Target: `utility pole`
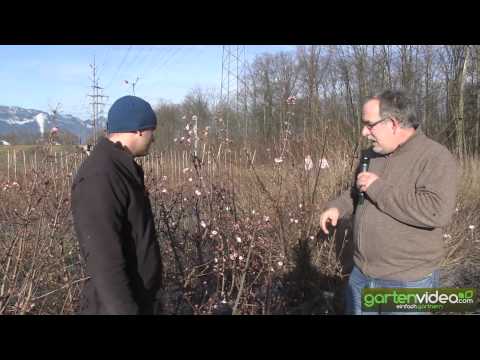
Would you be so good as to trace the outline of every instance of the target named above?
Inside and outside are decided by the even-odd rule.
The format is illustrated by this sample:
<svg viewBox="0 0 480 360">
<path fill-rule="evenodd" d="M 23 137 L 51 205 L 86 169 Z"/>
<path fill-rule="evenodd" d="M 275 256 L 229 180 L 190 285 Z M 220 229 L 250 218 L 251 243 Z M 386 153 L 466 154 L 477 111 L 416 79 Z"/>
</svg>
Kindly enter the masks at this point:
<svg viewBox="0 0 480 360">
<path fill-rule="evenodd" d="M 246 69 L 247 66 L 245 56 L 245 46 L 234 45 L 236 46 L 224 45 L 222 48 L 222 63 L 220 95 L 220 109 L 226 128 L 226 137 L 228 137 L 231 126 L 229 113 L 234 112 L 237 119 L 241 119 L 239 112 L 243 112 L 244 130 L 245 141 L 248 134 L 248 129 L 246 112 L 247 96 Z M 239 131 L 241 129 L 241 124 L 235 124 Z M 241 110 L 239 104 L 243 102 L 243 107 Z M 242 131 L 238 132 L 241 136 Z M 242 86 L 244 91 L 242 93 Z"/>
<path fill-rule="evenodd" d="M 139 77 L 137 77 L 136 80 L 131 83 L 132 87 L 132 95 L 135 96 L 135 87 L 139 79 Z M 125 84 L 127 84 L 128 86 L 129 82 L 128 80 L 124 80 Z"/>
<path fill-rule="evenodd" d="M 92 114 L 93 136 L 93 147 L 97 142 L 97 127 L 98 123 L 99 115 L 103 111 L 99 111 L 99 105 L 103 106 L 106 104 L 98 100 L 100 99 L 107 98 L 107 96 L 101 95 L 100 96 L 99 91 L 104 89 L 98 85 L 99 80 L 97 76 L 97 70 L 94 56 L 93 66 L 91 63 L 90 66 L 92 69 L 92 94 L 87 95 L 92 98 L 92 102 L 90 103 L 92 106 Z"/>
</svg>

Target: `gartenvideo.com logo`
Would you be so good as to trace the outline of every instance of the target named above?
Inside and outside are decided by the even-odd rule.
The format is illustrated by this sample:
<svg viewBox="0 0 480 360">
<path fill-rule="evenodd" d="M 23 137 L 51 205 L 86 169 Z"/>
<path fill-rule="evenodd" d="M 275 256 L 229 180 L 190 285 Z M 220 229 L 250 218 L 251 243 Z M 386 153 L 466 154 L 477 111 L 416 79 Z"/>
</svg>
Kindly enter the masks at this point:
<svg viewBox="0 0 480 360">
<path fill-rule="evenodd" d="M 362 291 L 362 311 L 367 312 L 435 312 L 475 312 L 477 304 L 477 298 L 476 289 L 472 288 L 364 288 Z"/>
</svg>

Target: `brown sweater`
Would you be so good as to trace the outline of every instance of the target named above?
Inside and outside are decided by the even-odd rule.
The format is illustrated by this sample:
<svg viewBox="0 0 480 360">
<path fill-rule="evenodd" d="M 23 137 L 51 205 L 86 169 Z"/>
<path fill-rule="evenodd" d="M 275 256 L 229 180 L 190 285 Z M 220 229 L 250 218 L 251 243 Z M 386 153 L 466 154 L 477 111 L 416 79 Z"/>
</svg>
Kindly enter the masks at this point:
<svg viewBox="0 0 480 360">
<path fill-rule="evenodd" d="M 439 267 L 445 255 L 442 228 L 449 223 L 455 208 L 457 177 L 457 168 L 455 159 L 445 147 L 426 137 L 420 129 L 415 134 L 392 153 L 386 156 L 374 153 L 371 149 L 367 151 L 370 161 L 369 171 L 376 174 L 380 177 L 368 187 L 363 205 L 356 205 L 357 190 L 353 188 L 341 194 L 339 198 L 328 203 L 326 207 L 335 207 L 339 209 L 341 217 L 348 217 L 354 213 L 353 237 L 355 246 L 354 263 L 363 273 L 371 277 L 392 280 L 409 281 L 421 279 Z"/>
</svg>

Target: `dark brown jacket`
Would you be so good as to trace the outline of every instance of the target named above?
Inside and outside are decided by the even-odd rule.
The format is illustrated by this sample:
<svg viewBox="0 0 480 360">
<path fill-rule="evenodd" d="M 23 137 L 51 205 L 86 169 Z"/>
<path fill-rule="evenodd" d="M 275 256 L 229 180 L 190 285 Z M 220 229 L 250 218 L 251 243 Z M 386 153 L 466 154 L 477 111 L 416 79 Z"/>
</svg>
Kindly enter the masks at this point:
<svg viewBox="0 0 480 360">
<path fill-rule="evenodd" d="M 426 137 L 420 129 L 410 139 L 388 156 L 380 155 L 369 150 L 370 163 L 369 171 L 378 175 L 379 179 L 372 183 L 367 190 L 364 203 L 358 206 L 356 200 L 358 193 L 354 187 L 344 193 L 337 199 L 328 203 L 327 207 L 339 208 L 341 217 L 349 217 L 355 210 L 353 234 L 355 249 L 353 263 L 366 275 L 376 278 L 405 281 L 417 280 L 426 276 L 439 267 L 444 257 L 444 243 L 441 229 L 450 222 L 455 206 L 457 179 L 457 168 L 455 159 L 445 147 Z"/>
<path fill-rule="evenodd" d="M 80 167 L 72 186 L 72 208 L 74 224 L 82 255 L 86 264 L 86 270 L 91 279 L 86 282 L 81 299 L 81 313 L 86 314 L 149 314 L 158 313 L 160 308 L 161 270 L 160 250 L 156 238 L 154 220 L 148 195 L 144 185 L 144 175 L 141 168 L 134 160 L 131 154 L 123 150 L 119 142 L 115 144 L 104 137 L 98 143 L 91 154 Z"/>
</svg>

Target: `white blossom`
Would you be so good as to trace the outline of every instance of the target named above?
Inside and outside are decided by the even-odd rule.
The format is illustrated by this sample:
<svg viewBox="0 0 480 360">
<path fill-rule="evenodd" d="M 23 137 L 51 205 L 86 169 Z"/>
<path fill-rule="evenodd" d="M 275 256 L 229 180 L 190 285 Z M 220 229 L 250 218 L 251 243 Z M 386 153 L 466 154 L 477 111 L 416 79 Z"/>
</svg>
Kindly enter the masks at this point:
<svg viewBox="0 0 480 360">
<path fill-rule="evenodd" d="M 204 228 L 206 228 L 207 225 L 206 225 L 205 221 L 202 220 L 200 223 L 200 225 Z"/>
<path fill-rule="evenodd" d="M 199 196 L 201 195 L 201 192 L 197 189 L 196 188 L 195 193 L 198 197 Z"/>
<path fill-rule="evenodd" d="M 238 236 L 236 236 L 236 241 L 239 243 L 243 242 L 242 241 L 240 237 Z"/>
<path fill-rule="evenodd" d="M 472 230 L 476 229 L 475 228 L 475 226 L 473 225 L 469 225 L 469 229 Z"/>
<path fill-rule="evenodd" d="M 283 161 L 284 160 L 280 157 L 276 158 L 274 160 L 275 163 L 282 163 Z"/>
<path fill-rule="evenodd" d="M 310 155 L 307 155 L 306 159 L 305 157 L 305 170 L 308 171 L 312 169 L 313 167 L 313 162 Z"/>
<path fill-rule="evenodd" d="M 214 236 L 218 234 L 218 231 L 214 230 L 212 230 L 211 232 L 211 236 L 212 235 Z"/>
<path fill-rule="evenodd" d="M 329 165 L 327 159 L 323 158 L 319 161 L 319 164 L 321 168 L 322 169 L 329 168 Z"/>
</svg>

